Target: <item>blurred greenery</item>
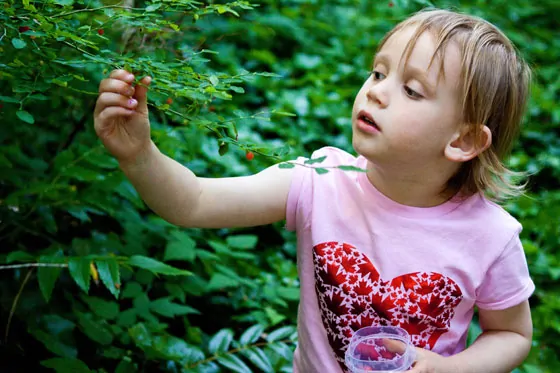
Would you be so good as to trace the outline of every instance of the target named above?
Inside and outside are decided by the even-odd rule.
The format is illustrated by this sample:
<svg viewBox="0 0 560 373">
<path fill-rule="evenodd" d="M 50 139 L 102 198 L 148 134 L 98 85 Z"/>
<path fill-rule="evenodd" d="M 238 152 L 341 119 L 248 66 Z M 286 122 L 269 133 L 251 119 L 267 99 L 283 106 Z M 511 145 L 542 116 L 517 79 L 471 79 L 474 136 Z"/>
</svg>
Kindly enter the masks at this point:
<svg viewBox="0 0 560 373">
<path fill-rule="evenodd" d="M 533 350 L 520 372 L 560 372 L 560 257 L 558 251 L 560 236 L 560 192 L 559 77 L 556 66 L 560 56 L 560 37 L 557 18 L 560 2 L 553 0 L 436 1 L 418 0 L 369 1 L 363 0 L 264 0 L 258 3 L 178 0 L 157 1 L 45 0 L 7 0 L 0 7 L 0 248 L 0 368 L 2 372 L 41 371 L 74 372 L 291 372 L 292 352 L 296 342 L 295 325 L 299 292 L 295 260 L 295 237 L 280 224 L 250 229 L 212 230 L 184 229 L 172 226 L 150 212 L 118 168 L 117 163 L 101 147 L 93 131 L 92 117 L 99 81 L 115 68 L 123 67 L 155 77 L 150 98 L 153 137 L 162 151 L 207 177 L 250 174 L 278 161 L 295 158 L 328 144 L 351 151 L 350 118 L 352 99 L 368 74 L 374 48 L 385 32 L 412 12 L 431 5 L 455 9 L 482 16 L 505 30 L 536 71 L 531 101 L 519 144 L 508 161 L 514 169 L 532 172 L 528 194 L 505 205 L 524 225 L 522 237 L 537 291 L 531 300 L 535 334 Z M 474 320 L 471 336 L 476 336 L 479 327 Z"/>
</svg>

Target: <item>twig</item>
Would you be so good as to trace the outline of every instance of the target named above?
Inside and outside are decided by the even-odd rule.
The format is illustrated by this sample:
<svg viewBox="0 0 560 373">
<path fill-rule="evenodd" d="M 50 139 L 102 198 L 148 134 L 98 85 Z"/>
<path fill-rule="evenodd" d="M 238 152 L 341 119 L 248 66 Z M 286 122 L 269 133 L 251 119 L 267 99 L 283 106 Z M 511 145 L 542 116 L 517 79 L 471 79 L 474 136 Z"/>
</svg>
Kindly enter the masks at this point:
<svg viewBox="0 0 560 373">
<path fill-rule="evenodd" d="M 29 280 L 34 269 L 30 269 L 21 285 L 12 305 L 8 319 L 6 327 L 5 338 L 4 342 L 7 344 L 8 336 L 12 318 L 15 312 L 20 296 L 21 295 L 26 284 Z"/>
<path fill-rule="evenodd" d="M 54 267 L 63 268 L 68 267 L 68 264 L 62 263 L 26 263 L 26 264 L 4 265 L 0 265 L 0 270 L 14 269 L 34 267 Z"/>
<path fill-rule="evenodd" d="M 63 17 L 74 14 L 78 13 L 87 12 L 94 12 L 105 9 L 116 8 L 120 9 L 133 10 L 143 11 L 146 9 L 140 8 L 131 8 L 127 6 L 117 5 L 107 5 L 109 6 L 104 6 L 96 8 L 86 9 L 81 9 L 55 15 L 54 15 L 49 18 L 56 18 Z"/>
</svg>

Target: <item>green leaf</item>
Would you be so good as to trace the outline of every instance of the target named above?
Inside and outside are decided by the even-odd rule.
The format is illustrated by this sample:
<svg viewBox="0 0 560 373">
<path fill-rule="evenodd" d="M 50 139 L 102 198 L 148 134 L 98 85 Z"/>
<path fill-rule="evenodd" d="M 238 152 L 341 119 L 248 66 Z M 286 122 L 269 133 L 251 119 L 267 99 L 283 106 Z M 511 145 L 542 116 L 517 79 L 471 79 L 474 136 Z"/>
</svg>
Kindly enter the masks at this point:
<svg viewBox="0 0 560 373">
<path fill-rule="evenodd" d="M 269 333 L 267 337 L 265 338 L 270 342 L 272 342 L 287 338 L 289 336 L 294 332 L 294 327 L 292 326 L 285 326 L 280 328 Z"/>
<path fill-rule="evenodd" d="M 256 245 L 259 238 L 255 235 L 237 235 L 233 236 L 228 236 L 226 239 L 227 244 L 231 247 L 239 249 L 253 249 Z"/>
<path fill-rule="evenodd" d="M 117 322 L 116 320 L 117 325 L 124 327 L 129 327 L 136 323 L 137 316 L 136 311 L 133 307 L 129 309 L 120 313 L 117 318 Z"/>
<path fill-rule="evenodd" d="M 339 165 L 341 166 L 337 166 L 337 168 L 346 171 L 352 171 L 363 172 L 367 172 L 367 170 L 358 167 L 346 165 Z"/>
<path fill-rule="evenodd" d="M 218 152 L 220 156 L 222 156 L 228 153 L 229 149 L 229 143 L 221 142 L 219 146 Z"/>
<path fill-rule="evenodd" d="M 138 370 L 136 366 L 131 362 L 129 357 L 124 357 L 116 368 L 114 373 L 136 373 Z"/>
<path fill-rule="evenodd" d="M 87 365 L 82 361 L 77 359 L 71 358 L 53 358 L 51 359 L 42 361 L 41 365 L 46 366 L 44 367 L 55 369 L 56 373 L 89 373 L 91 372 Z"/>
<path fill-rule="evenodd" d="M 91 297 L 83 297 L 84 300 L 88 305 L 93 312 L 95 314 L 103 318 L 108 319 L 113 319 L 117 317 L 119 313 L 119 306 L 117 302 L 111 301 L 107 301 L 101 298 L 95 297 L 89 296 Z"/>
<path fill-rule="evenodd" d="M 277 291 L 278 296 L 279 296 L 284 299 L 295 301 L 299 300 L 300 298 L 300 292 L 299 288 L 296 288 L 286 287 L 281 286 L 276 289 Z"/>
<path fill-rule="evenodd" d="M 229 288 L 236 287 L 239 285 L 239 281 L 235 279 L 220 273 L 215 273 L 212 277 L 207 287 L 207 291 L 212 291 Z"/>
<path fill-rule="evenodd" d="M 90 318 L 91 314 L 85 314 L 77 313 L 80 328 L 84 333 L 88 337 L 94 341 L 102 345 L 106 346 L 111 344 L 113 340 L 113 337 L 110 331 L 100 322 L 94 320 Z"/>
<path fill-rule="evenodd" d="M 16 112 L 16 116 L 21 120 L 25 122 L 30 124 L 34 124 L 35 121 L 33 116 L 28 112 L 23 110 L 19 110 Z"/>
<path fill-rule="evenodd" d="M 14 251 L 10 253 L 9 253 L 6 258 L 6 263 L 19 262 L 31 262 L 35 260 L 35 258 L 30 254 L 26 252 L 22 251 Z"/>
<path fill-rule="evenodd" d="M 219 79 L 215 76 L 211 75 L 213 76 L 209 76 L 209 80 L 213 86 L 217 86 L 219 83 Z"/>
<path fill-rule="evenodd" d="M 270 361 L 266 354 L 258 347 L 254 347 L 246 350 L 243 350 L 243 354 L 256 366 L 261 370 L 265 372 L 275 372 Z"/>
<path fill-rule="evenodd" d="M 183 304 L 186 300 L 185 291 L 182 289 L 180 285 L 174 283 L 166 282 L 164 286 L 165 286 L 165 288 L 171 296 L 173 300 L 173 298 L 180 300 Z"/>
<path fill-rule="evenodd" d="M 110 259 L 99 260 L 95 262 L 100 278 L 103 283 L 112 294 L 116 298 L 118 298 L 120 291 L 120 275 L 118 263 L 115 259 L 110 258 Z"/>
<path fill-rule="evenodd" d="M 165 261 L 172 260 L 182 260 L 191 261 L 195 259 L 196 255 L 196 243 L 189 235 L 184 232 L 178 231 L 174 231 L 172 234 L 173 240 L 170 240 L 167 245 L 165 250 L 164 259 Z"/>
<path fill-rule="evenodd" d="M 25 41 L 21 39 L 17 38 L 13 38 L 12 41 L 12 45 L 17 49 L 22 49 L 26 47 L 27 45 Z"/>
<path fill-rule="evenodd" d="M 269 346 L 277 355 L 282 357 L 288 361 L 293 361 L 293 351 L 286 343 L 280 342 L 277 342 L 269 344 Z"/>
<path fill-rule="evenodd" d="M 214 355 L 220 353 L 226 352 L 230 347 L 231 343 L 233 340 L 234 332 L 230 329 L 222 329 L 212 337 L 209 342 L 208 347 L 209 352 Z"/>
<path fill-rule="evenodd" d="M 160 8 L 162 4 L 160 3 L 156 4 L 152 4 L 146 7 L 145 10 L 147 12 L 152 12 Z"/>
<path fill-rule="evenodd" d="M 295 164 L 291 163 L 282 163 L 278 164 L 278 167 L 282 169 L 291 169 L 295 167 Z"/>
<path fill-rule="evenodd" d="M 306 160 L 304 163 L 305 164 L 309 165 L 318 163 L 322 163 L 327 157 L 326 156 L 322 156 L 322 157 L 311 159 Z"/>
<path fill-rule="evenodd" d="M 0 95 L 0 102 L 14 103 L 18 103 L 21 101 L 17 99 L 12 97 L 4 96 Z"/>
<path fill-rule="evenodd" d="M 232 371 L 239 373 L 252 373 L 252 370 L 240 359 L 236 355 L 227 354 L 229 355 L 220 356 L 217 360 L 220 364 L 228 368 Z"/>
<path fill-rule="evenodd" d="M 37 273 L 38 280 L 40 289 L 43 296 L 48 303 L 49 301 L 55 284 L 62 270 L 62 267 L 39 267 Z M 43 256 L 38 260 L 42 263 L 56 263 L 62 259 L 49 256 Z"/>
<path fill-rule="evenodd" d="M 90 265 L 91 261 L 89 259 L 82 257 L 75 257 L 70 259 L 69 264 L 69 270 L 72 277 L 76 283 L 84 292 L 88 293 L 90 284 Z"/>
<path fill-rule="evenodd" d="M 297 115 L 297 114 L 289 112 L 281 111 L 272 111 L 271 114 L 279 116 L 296 117 Z"/>
<path fill-rule="evenodd" d="M 134 298 L 136 297 L 143 292 L 142 286 L 139 283 L 135 282 L 127 282 L 123 292 L 122 298 Z"/>
<path fill-rule="evenodd" d="M 131 257 L 130 256 L 128 263 L 129 265 L 145 269 L 151 272 L 156 274 L 173 275 L 191 275 L 192 273 L 188 271 L 179 269 L 168 265 L 154 259 L 144 256 L 136 255 Z"/>
<path fill-rule="evenodd" d="M 74 0 L 54 0 L 55 3 L 59 5 L 65 6 L 69 6 L 74 4 Z"/>
<path fill-rule="evenodd" d="M 228 88 L 233 91 L 237 93 L 245 93 L 245 91 L 242 87 L 234 86 L 229 86 Z"/>
<path fill-rule="evenodd" d="M 57 355 L 64 357 L 72 358 L 77 356 L 77 350 L 74 343 L 63 343 L 58 336 L 33 328 L 28 330 L 30 334 L 34 337 L 44 345 L 46 349 Z"/>
<path fill-rule="evenodd" d="M 242 346 L 243 346 L 255 343 L 262 335 L 264 332 L 264 328 L 261 324 L 256 324 L 247 329 L 241 336 L 239 340 Z"/>
<path fill-rule="evenodd" d="M 269 319 L 271 324 L 275 325 L 285 320 L 286 316 L 283 314 L 278 312 L 278 311 L 271 307 L 265 307 L 264 309 L 265 313 Z"/>
<path fill-rule="evenodd" d="M 91 221 L 89 216 L 87 213 L 87 208 L 76 206 L 70 206 L 66 208 L 66 211 L 71 215 L 82 222 L 87 222 Z"/>
<path fill-rule="evenodd" d="M 319 175 L 328 173 L 329 171 L 328 169 L 322 168 L 314 168 L 314 169 Z"/>
<path fill-rule="evenodd" d="M 174 317 L 179 315 L 194 314 L 200 314 L 200 312 L 195 309 L 191 307 L 175 303 L 172 303 L 169 297 L 163 297 L 165 298 L 160 298 L 150 303 L 150 310 L 163 316 L 170 317 Z"/>
</svg>

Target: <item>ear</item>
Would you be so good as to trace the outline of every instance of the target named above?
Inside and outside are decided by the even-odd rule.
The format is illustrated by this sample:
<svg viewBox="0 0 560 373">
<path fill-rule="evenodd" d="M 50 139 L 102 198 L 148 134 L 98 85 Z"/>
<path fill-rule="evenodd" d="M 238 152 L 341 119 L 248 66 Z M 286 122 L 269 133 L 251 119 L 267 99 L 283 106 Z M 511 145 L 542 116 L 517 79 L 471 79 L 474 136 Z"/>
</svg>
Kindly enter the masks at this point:
<svg viewBox="0 0 560 373">
<path fill-rule="evenodd" d="M 475 136 L 475 132 L 473 127 L 465 124 L 460 130 L 456 132 L 451 140 L 447 145 L 444 152 L 447 159 L 454 162 L 466 162 L 474 158 L 487 149 L 492 144 L 492 134 L 489 128 L 484 125 L 480 125 L 480 129 L 479 136 Z"/>
</svg>

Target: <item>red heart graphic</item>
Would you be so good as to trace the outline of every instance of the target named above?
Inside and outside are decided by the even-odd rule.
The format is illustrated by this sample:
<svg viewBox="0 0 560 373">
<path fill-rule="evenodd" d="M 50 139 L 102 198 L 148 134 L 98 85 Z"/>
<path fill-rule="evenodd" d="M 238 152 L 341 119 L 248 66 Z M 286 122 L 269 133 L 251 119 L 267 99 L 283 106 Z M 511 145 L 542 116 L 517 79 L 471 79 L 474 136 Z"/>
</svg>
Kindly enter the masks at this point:
<svg viewBox="0 0 560 373">
<path fill-rule="evenodd" d="M 418 347 L 432 349 L 440 336 L 449 330 L 450 322 L 454 315 L 454 310 L 463 298 L 461 288 L 451 279 L 435 272 L 415 272 L 396 277 L 390 281 L 384 281 L 375 267 L 364 254 L 351 245 L 337 242 L 327 242 L 315 246 L 313 251 L 317 294 L 323 323 L 331 346 L 341 367 L 345 371 L 344 354 L 351 337 L 355 331 L 363 327 L 374 325 L 389 326 L 399 326 L 408 331 L 414 344 Z"/>
</svg>

